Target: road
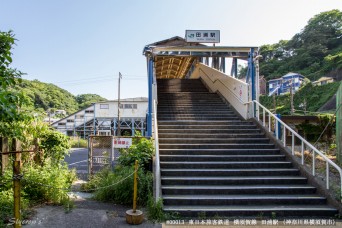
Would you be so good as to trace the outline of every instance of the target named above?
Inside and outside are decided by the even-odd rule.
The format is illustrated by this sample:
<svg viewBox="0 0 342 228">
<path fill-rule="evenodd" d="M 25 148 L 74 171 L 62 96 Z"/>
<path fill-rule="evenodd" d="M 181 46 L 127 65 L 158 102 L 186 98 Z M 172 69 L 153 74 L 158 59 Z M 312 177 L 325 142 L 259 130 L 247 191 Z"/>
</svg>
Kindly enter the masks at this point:
<svg viewBox="0 0 342 228">
<path fill-rule="evenodd" d="M 84 179 L 85 176 L 86 178 L 88 171 L 88 149 L 86 148 L 72 148 L 70 151 L 70 156 L 66 156 L 65 160 L 68 164 L 70 169 L 71 168 L 76 168 L 76 171 L 79 177 L 79 178 Z"/>
</svg>

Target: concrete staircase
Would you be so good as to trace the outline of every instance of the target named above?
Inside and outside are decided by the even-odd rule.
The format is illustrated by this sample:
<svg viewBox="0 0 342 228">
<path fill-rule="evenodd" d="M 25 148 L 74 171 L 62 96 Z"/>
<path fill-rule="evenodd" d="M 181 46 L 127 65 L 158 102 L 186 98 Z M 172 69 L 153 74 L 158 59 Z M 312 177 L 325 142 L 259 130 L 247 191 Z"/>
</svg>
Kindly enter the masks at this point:
<svg viewBox="0 0 342 228">
<path fill-rule="evenodd" d="M 337 213 L 336 209 L 326 204 L 326 198 L 316 194 L 316 188 L 307 184 L 307 179 L 301 175 L 276 147 L 257 127 L 253 122 L 242 120 L 222 100 L 216 93 L 210 93 L 200 80 L 163 79 L 157 81 L 158 91 L 158 121 L 162 196 L 164 203 L 164 210 L 168 212 L 178 212 L 181 216 L 195 217 L 199 215 L 214 216 L 269 216 L 273 215 L 280 216 L 333 216 Z"/>
</svg>

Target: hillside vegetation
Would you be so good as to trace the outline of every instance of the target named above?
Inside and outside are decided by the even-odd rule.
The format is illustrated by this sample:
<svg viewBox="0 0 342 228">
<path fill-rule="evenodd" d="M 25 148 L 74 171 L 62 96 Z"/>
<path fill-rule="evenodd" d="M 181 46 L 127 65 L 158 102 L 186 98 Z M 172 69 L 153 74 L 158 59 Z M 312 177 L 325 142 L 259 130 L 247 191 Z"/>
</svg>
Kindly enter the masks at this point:
<svg viewBox="0 0 342 228">
<path fill-rule="evenodd" d="M 293 36 L 291 40 L 282 40 L 274 44 L 268 44 L 260 46 L 260 53 L 263 57 L 260 61 L 260 75 L 264 75 L 267 81 L 271 79 L 278 78 L 290 72 L 296 72 L 301 74 L 313 82 L 323 76 L 331 76 L 340 81 L 342 78 L 342 12 L 336 9 L 329 11 L 320 13 L 309 20 L 307 25 L 298 33 Z M 304 110 L 311 112 L 317 112 L 319 108 L 331 99 L 337 91 L 340 82 L 334 82 L 336 83 L 314 87 L 310 82 L 300 89 L 294 96 L 294 102 L 295 114 L 304 114 Z M 288 115 L 290 114 L 290 94 L 276 97 L 276 101 L 277 113 Z M 261 96 L 259 101 L 268 108 L 274 110 L 274 104 L 273 97 Z M 242 73 L 247 69 L 242 69 Z"/>
<path fill-rule="evenodd" d="M 338 9 L 320 13 L 309 20 L 307 24 L 302 31 L 294 35 L 291 40 L 282 40 L 275 44 L 268 44 L 260 46 L 260 54 L 264 57 L 260 62 L 260 74 L 264 76 L 268 80 L 282 76 L 289 72 L 297 72 L 308 78 L 312 81 L 318 80 L 322 76 L 332 74 L 336 76 L 342 74 L 342 12 Z"/>
<path fill-rule="evenodd" d="M 55 85 L 50 83 L 46 83 L 35 80 L 31 81 L 22 79 L 22 81 L 16 85 L 16 90 L 25 94 L 28 101 L 27 108 L 29 109 L 43 112 L 44 111 L 51 110 L 51 111 L 59 109 L 65 110 L 69 114 L 88 106 L 92 103 L 100 101 L 105 101 L 106 99 L 98 95 L 94 94 L 83 94 L 75 96 L 69 92 Z"/>
<path fill-rule="evenodd" d="M 294 95 L 294 100 L 293 98 L 294 104 L 295 114 L 299 115 L 303 115 L 305 110 L 306 110 L 308 114 L 315 112 L 323 105 L 337 92 L 340 82 L 332 83 L 320 86 L 313 86 L 312 83 L 309 83 L 303 87 L 296 93 Z M 284 94 L 286 95 L 276 96 L 276 112 L 283 115 L 290 115 L 290 94 Z M 270 110 L 274 110 L 274 103 L 273 96 L 269 97 L 270 96 L 260 96 L 260 102 Z"/>
</svg>

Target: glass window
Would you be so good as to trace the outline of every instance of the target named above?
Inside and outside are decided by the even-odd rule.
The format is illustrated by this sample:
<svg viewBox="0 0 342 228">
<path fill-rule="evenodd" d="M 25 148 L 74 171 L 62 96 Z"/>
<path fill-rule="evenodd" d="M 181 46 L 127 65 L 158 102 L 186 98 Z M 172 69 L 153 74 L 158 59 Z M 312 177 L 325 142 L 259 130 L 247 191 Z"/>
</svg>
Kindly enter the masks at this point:
<svg viewBox="0 0 342 228">
<path fill-rule="evenodd" d="M 109 109 L 109 104 L 100 104 L 100 109 Z"/>
</svg>

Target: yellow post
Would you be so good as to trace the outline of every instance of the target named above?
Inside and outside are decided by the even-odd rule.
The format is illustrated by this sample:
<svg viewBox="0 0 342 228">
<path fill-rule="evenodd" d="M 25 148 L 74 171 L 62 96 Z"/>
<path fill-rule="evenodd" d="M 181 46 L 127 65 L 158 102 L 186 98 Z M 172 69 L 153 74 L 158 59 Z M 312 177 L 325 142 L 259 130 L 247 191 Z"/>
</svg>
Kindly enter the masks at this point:
<svg viewBox="0 0 342 228">
<path fill-rule="evenodd" d="M 21 224 L 20 205 L 20 177 L 19 179 L 20 171 L 20 161 L 14 161 L 14 178 L 13 182 L 14 190 L 14 215 L 15 219 L 14 228 L 21 228 Z"/>
<path fill-rule="evenodd" d="M 138 182 L 137 184 L 138 170 L 138 162 L 136 159 L 135 164 L 134 180 L 133 205 L 133 209 L 129 210 L 126 211 L 126 222 L 129 224 L 134 225 L 138 225 L 142 223 L 144 219 L 142 211 L 136 209 L 137 205 L 137 188 Z"/>
<path fill-rule="evenodd" d="M 134 181 L 134 186 L 133 201 L 133 210 L 134 214 L 136 212 L 137 198 L 137 178 L 138 164 L 138 160 L 135 161 L 135 166 Z"/>
</svg>

